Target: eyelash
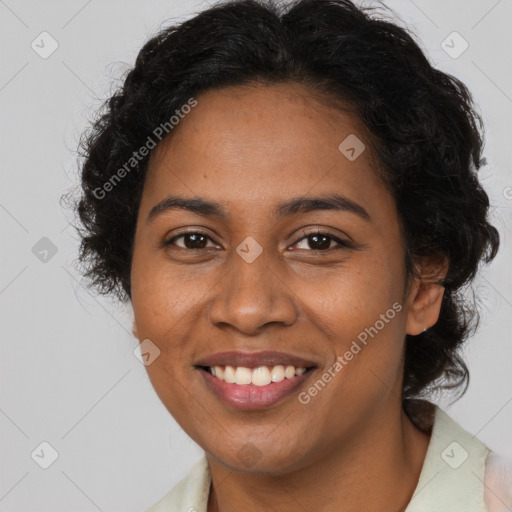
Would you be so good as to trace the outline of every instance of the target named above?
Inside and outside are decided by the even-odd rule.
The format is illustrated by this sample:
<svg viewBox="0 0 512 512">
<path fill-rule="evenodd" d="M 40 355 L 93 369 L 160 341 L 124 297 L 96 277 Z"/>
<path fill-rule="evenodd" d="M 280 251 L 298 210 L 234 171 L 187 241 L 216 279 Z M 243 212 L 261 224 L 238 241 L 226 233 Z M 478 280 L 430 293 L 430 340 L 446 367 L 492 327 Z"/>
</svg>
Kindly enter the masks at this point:
<svg viewBox="0 0 512 512">
<path fill-rule="evenodd" d="M 352 247 L 349 243 L 342 240 L 327 232 L 326 233 L 318 229 L 317 230 L 306 232 L 302 231 L 300 234 L 302 235 L 293 245 L 297 244 L 310 236 L 325 236 L 338 244 L 338 247 L 331 247 L 327 249 L 309 249 L 308 252 L 327 252 L 333 250 L 343 249 Z M 190 234 L 200 235 L 215 243 L 210 236 L 203 232 L 193 230 L 178 234 L 163 242 L 163 246 L 166 247 L 173 244 L 178 239 Z M 188 251 L 198 251 L 206 249 L 204 248 L 190 249 L 182 247 L 179 248 Z"/>
</svg>

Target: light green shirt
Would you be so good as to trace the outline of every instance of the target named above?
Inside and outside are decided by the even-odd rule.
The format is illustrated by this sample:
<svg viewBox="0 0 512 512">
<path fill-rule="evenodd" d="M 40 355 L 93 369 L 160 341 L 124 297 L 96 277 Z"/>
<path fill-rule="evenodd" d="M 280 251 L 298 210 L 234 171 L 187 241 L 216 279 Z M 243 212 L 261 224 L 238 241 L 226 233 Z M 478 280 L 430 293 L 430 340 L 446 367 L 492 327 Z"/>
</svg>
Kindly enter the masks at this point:
<svg viewBox="0 0 512 512">
<path fill-rule="evenodd" d="M 483 443 L 466 431 L 437 406 L 435 408 L 431 437 L 422 469 L 416 488 L 405 512 L 512 512 L 512 474 L 509 467 L 501 464 L 502 459 L 497 458 Z M 146 512 L 206 512 L 211 482 L 211 476 L 205 454 L 175 487 L 159 501 Z"/>
</svg>

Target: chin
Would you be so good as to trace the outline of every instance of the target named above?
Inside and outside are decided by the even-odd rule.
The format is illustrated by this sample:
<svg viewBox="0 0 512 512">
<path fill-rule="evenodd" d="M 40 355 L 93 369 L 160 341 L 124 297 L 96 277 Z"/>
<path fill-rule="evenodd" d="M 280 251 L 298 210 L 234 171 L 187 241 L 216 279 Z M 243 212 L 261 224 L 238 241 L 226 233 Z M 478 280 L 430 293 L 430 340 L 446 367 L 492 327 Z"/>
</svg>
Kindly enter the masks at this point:
<svg viewBox="0 0 512 512">
<path fill-rule="evenodd" d="M 258 443 L 248 441 L 242 444 L 231 447 L 234 449 L 228 451 L 210 450 L 206 450 L 207 454 L 214 458 L 217 462 L 236 472 L 249 473 L 255 474 L 260 473 L 278 475 L 285 474 L 304 466 L 305 454 L 299 454 L 297 449 L 291 448 L 285 451 L 280 447 L 276 448 L 276 442 Z"/>
</svg>

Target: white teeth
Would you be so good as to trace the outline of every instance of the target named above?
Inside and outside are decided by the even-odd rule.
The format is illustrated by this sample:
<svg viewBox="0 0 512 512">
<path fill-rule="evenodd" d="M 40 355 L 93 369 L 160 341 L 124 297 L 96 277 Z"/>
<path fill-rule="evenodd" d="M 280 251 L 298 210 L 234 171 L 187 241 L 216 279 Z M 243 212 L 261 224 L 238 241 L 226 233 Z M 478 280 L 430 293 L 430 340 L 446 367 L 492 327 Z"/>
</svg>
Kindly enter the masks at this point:
<svg viewBox="0 0 512 512">
<path fill-rule="evenodd" d="M 276 365 L 278 366 L 274 366 L 271 372 L 271 381 L 274 382 L 279 382 L 283 380 L 284 380 L 285 376 L 284 366 L 280 365 Z"/>
<path fill-rule="evenodd" d="M 214 366 L 216 367 L 212 367 L 212 374 L 222 380 L 223 380 L 224 376 L 224 370 L 219 366 Z"/>
<path fill-rule="evenodd" d="M 261 366 L 253 370 L 252 377 L 251 381 L 253 385 L 262 386 L 267 385 L 271 383 L 271 374 L 269 369 L 265 366 Z"/>
<path fill-rule="evenodd" d="M 285 366 L 281 365 L 277 365 L 272 367 L 262 366 L 252 369 L 244 367 L 238 367 L 228 366 L 224 367 L 218 366 L 211 367 L 210 370 L 213 376 L 228 383 L 234 383 L 238 385 L 243 385 L 252 384 L 258 386 L 264 386 L 273 383 L 281 382 L 286 379 L 291 379 L 296 376 L 300 376 L 306 372 L 306 368 L 300 367 L 296 368 L 292 365 Z"/>
<path fill-rule="evenodd" d="M 236 379 L 235 378 L 235 369 L 231 366 L 227 366 L 225 367 L 224 376 L 224 380 L 229 383 L 235 383 Z"/>
<path fill-rule="evenodd" d="M 287 366 L 285 369 L 285 378 L 290 379 L 294 377 L 295 375 L 295 367 L 293 366 Z"/>
<path fill-rule="evenodd" d="M 241 367 L 237 367 L 235 374 L 235 383 L 239 385 L 243 385 L 252 383 L 251 382 L 252 373 L 249 368 Z"/>
</svg>

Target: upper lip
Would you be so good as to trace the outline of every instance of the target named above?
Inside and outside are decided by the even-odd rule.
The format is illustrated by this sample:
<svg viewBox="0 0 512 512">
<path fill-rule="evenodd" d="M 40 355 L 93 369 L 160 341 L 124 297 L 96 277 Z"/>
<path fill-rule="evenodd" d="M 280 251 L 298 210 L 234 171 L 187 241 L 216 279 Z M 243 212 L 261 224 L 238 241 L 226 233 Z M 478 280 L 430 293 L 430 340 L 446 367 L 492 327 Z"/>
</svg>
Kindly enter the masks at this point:
<svg viewBox="0 0 512 512">
<path fill-rule="evenodd" d="M 281 352 L 273 351 L 243 352 L 241 351 L 227 351 L 214 354 L 201 358 L 194 366 L 229 366 L 255 368 L 260 366 L 291 365 L 298 367 L 303 367 L 308 368 L 316 365 L 311 361 L 298 356 Z"/>
</svg>

